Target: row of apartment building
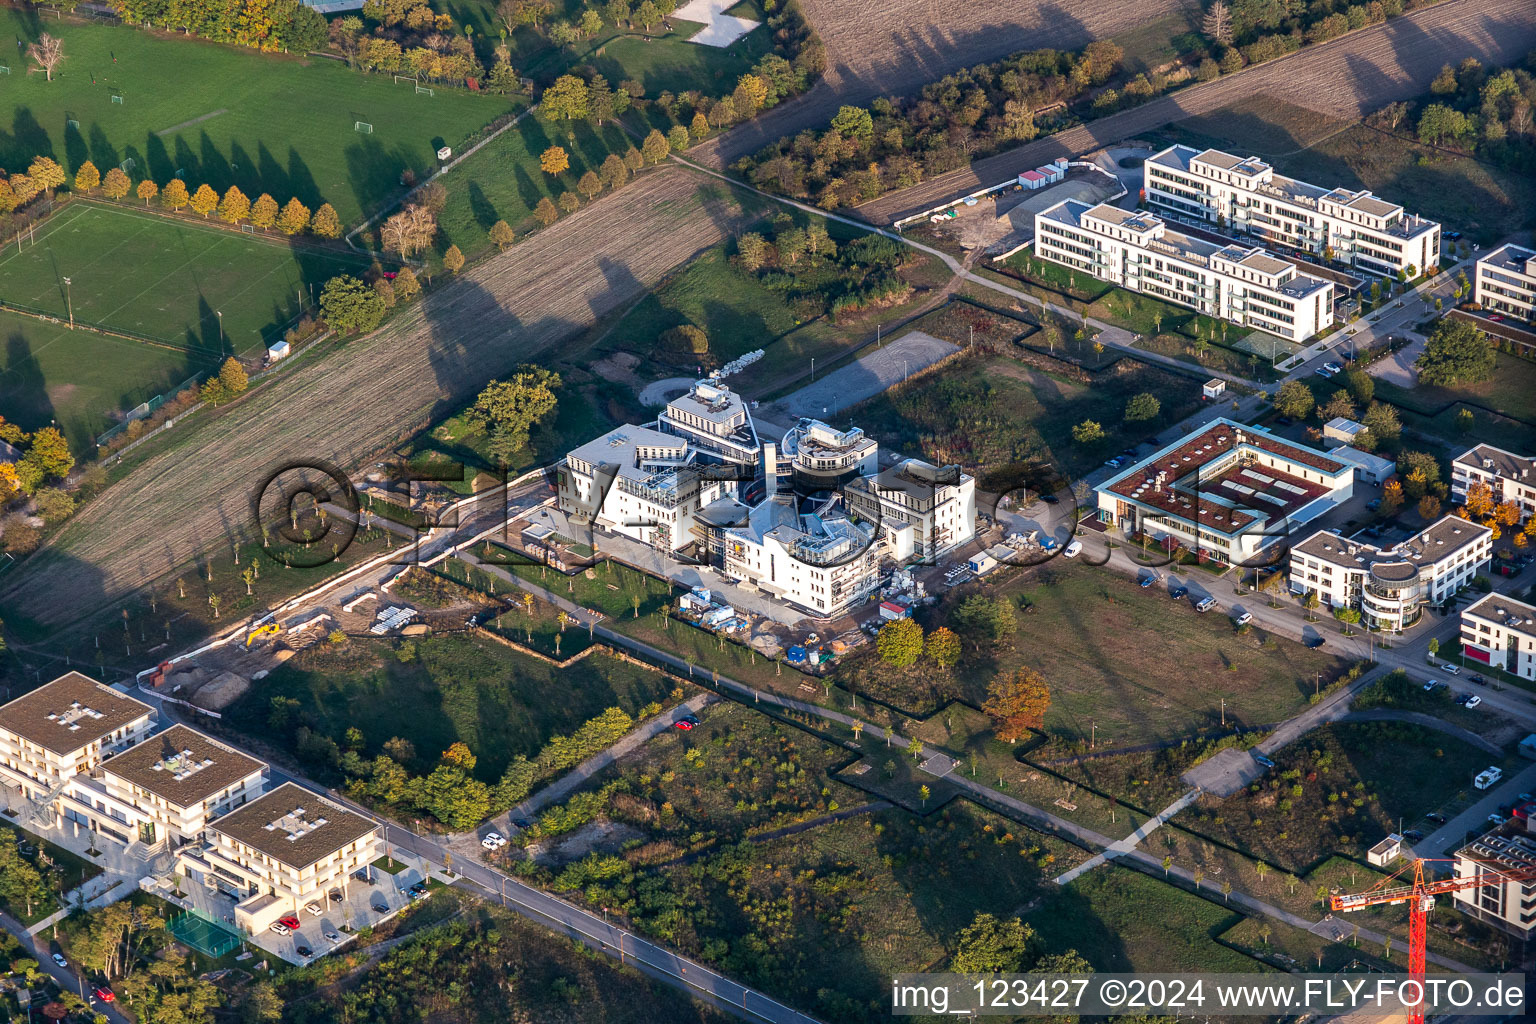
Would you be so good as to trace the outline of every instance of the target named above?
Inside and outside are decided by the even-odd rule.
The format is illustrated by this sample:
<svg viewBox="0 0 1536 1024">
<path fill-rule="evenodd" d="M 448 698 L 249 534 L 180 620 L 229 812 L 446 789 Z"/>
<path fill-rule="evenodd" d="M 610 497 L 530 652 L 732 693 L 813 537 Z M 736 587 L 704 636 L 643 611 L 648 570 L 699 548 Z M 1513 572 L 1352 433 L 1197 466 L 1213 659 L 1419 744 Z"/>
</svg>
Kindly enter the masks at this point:
<svg viewBox="0 0 1536 1024">
<path fill-rule="evenodd" d="M 1173 228 L 1156 213 L 1069 200 L 1035 214 L 1034 253 L 1041 258 L 1082 271 L 1097 279 L 1199 311 L 1204 314 L 1301 343 L 1333 325 L 1333 282 L 1301 272 L 1293 262 L 1270 255 L 1262 247 L 1215 241 Z M 1322 187 L 1281 175 L 1260 158 L 1174 145 L 1146 159 L 1144 166 L 1144 201 L 1154 210 L 1257 239 L 1263 245 L 1312 253 L 1378 276 L 1411 275 L 1439 264 L 1441 227 L 1365 191 Z"/>
<path fill-rule="evenodd" d="M 146 862 L 166 850 L 173 854 L 179 871 L 194 882 L 234 897 L 236 925 L 248 932 L 260 932 L 282 916 L 297 915 L 307 903 L 324 900 L 329 889 L 347 890 L 353 873 L 375 861 L 383 851 L 380 825 L 290 782 L 269 790 L 268 765 L 181 723 L 158 732 L 155 709 L 122 691 L 73 671 L 0 707 L 0 784 L 19 792 L 28 821 L 63 819 L 64 825 L 90 831 L 98 842 L 115 844 Z"/>
<path fill-rule="evenodd" d="M 687 555 L 720 568 L 728 576 L 819 617 L 839 614 L 877 589 L 886 567 L 917 559 L 932 560 L 969 541 L 975 532 L 975 480 L 955 467 L 936 467 L 917 459 L 898 459 L 882 470 L 879 444 L 858 428 L 839 429 L 815 419 L 801 419 L 778 440 L 761 439 L 746 403 L 726 386 L 713 379 L 698 381 L 666 407 L 653 424 L 620 426 L 570 452 L 556 470 L 559 508 L 570 518 L 646 544 L 667 555 Z"/>
<path fill-rule="evenodd" d="M 1477 260 L 1473 299 L 1485 310 L 1536 324 L 1536 251 L 1509 243 Z"/>
</svg>

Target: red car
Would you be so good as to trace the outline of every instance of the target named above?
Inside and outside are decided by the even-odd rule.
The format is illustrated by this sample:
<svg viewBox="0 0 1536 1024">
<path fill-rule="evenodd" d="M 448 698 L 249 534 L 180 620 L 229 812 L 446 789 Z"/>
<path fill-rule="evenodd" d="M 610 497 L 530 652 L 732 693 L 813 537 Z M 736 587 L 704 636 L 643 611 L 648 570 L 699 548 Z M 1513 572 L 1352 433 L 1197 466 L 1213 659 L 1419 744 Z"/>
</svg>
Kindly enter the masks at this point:
<svg viewBox="0 0 1536 1024">
<path fill-rule="evenodd" d="M 301 925 L 300 921 L 295 916 L 288 916 L 279 919 L 279 923 L 292 930 L 296 931 L 300 929 Z"/>
<path fill-rule="evenodd" d="M 115 1001 L 115 995 L 110 989 L 104 988 L 96 988 L 95 995 L 99 1001 L 110 1003 Z"/>
<path fill-rule="evenodd" d="M 1493 322 L 1501 322 L 1506 318 L 1501 314 L 1491 314 L 1486 318 Z"/>
<path fill-rule="evenodd" d="M 674 727 L 683 731 L 691 731 L 694 727 L 694 723 L 686 719 L 680 719 L 674 723 Z"/>
</svg>

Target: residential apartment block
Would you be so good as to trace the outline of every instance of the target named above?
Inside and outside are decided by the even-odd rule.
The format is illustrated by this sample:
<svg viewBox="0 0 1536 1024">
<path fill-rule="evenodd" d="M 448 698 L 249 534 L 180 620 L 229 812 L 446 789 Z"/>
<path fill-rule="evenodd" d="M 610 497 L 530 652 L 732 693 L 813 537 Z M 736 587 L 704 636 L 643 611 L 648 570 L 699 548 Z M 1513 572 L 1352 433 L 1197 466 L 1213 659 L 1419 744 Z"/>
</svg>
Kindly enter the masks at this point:
<svg viewBox="0 0 1536 1024">
<path fill-rule="evenodd" d="M 1524 518 L 1536 513 L 1536 459 L 1516 454 L 1490 445 L 1480 444 L 1457 456 L 1452 462 L 1451 493 L 1456 500 L 1465 503 L 1468 488 L 1481 482 L 1491 489 L 1495 503 L 1511 501 L 1519 506 Z"/>
<path fill-rule="evenodd" d="M 1173 145 L 1145 161 L 1145 192 L 1147 204 L 1254 236 L 1270 244 L 1321 255 L 1328 249 L 1334 259 L 1372 274 L 1390 276 L 1437 266 L 1440 257 L 1441 225 L 1406 212 L 1401 207 L 1361 190 L 1325 188 L 1275 173 L 1272 166 L 1256 157 L 1242 157 L 1215 150 Z"/>
<path fill-rule="evenodd" d="M 184 725 L 177 724 L 101 762 L 93 772 L 79 774 L 70 779 L 58 799 L 64 818 L 127 846 L 140 842 L 144 851 L 201 840 L 208 822 L 260 795 L 266 786 L 266 764 Z"/>
<path fill-rule="evenodd" d="M 975 480 L 955 466 L 937 467 L 917 459 L 901 459 L 881 472 L 879 444 L 856 427 L 841 429 L 811 418 L 799 419 L 777 442 L 761 440 L 743 402 L 717 381 L 700 381 L 668 406 L 653 425 L 620 427 L 572 451 L 557 470 L 559 505 L 567 515 L 671 553 L 689 553 L 781 601 L 820 616 L 836 614 L 868 596 L 878 586 L 884 564 L 933 559 L 972 539 L 975 528 Z"/>
<path fill-rule="evenodd" d="M 194 881 L 227 892 L 239 901 L 234 908 L 237 926 L 248 932 L 261 931 L 283 916 L 298 915 L 309 902 L 326 903 L 328 889 L 347 889 L 352 873 L 372 863 L 384 853 L 381 826 L 292 783 L 287 783 L 207 824 L 205 844 L 184 847 L 177 858 L 178 867 Z"/>
<path fill-rule="evenodd" d="M 1300 273 L 1293 264 L 1266 254 L 1262 249 L 1234 244 L 1220 245 L 1170 228 L 1164 220 L 1146 211 L 1128 211 L 1105 203 L 1092 207 L 1069 199 L 1035 215 L 1034 252 L 1038 257 L 1080 270 L 1096 278 L 1213 316 L 1301 343 L 1333 324 L 1333 283 Z"/>
<path fill-rule="evenodd" d="M 1536 251 L 1510 244 L 1493 251 L 1479 259 L 1476 264 L 1473 299 L 1486 310 L 1512 316 L 1520 320 L 1536 322 Z"/>
<path fill-rule="evenodd" d="M 1536 681 L 1536 605 L 1491 592 L 1463 610 L 1461 617 L 1461 641 L 1464 654 L 1469 659 L 1531 681 Z"/>
<path fill-rule="evenodd" d="M 146 738 L 155 725 L 155 711 L 148 705 L 78 672 L 71 672 L 0 707 L 0 783 L 20 789 L 23 797 L 42 807 L 51 807 L 64 786 L 75 776 L 90 773 L 106 758 Z"/>
<path fill-rule="evenodd" d="M 1097 489 L 1099 521 L 1121 528 L 1128 534 L 1145 533 L 1159 542 L 1173 543 L 1221 562 L 1246 563 L 1295 534 L 1297 529 L 1352 496 L 1354 465 L 1307 447 L 1274 437 L 1263 429 L 1220 418 L 1104 481 Z"/>
<path fill-rule="evenodd" d="M 1497 880 L 1511 872 L 1527 872 L 1536 866 L 1536 837 L 1512 824 L 1477 839 L 1458 849 L 1454 856 L 1454 876 L 1458 878 L 1493 877 L 1492 883 L 1453 892 L 1454 904 L 1457 909 L 1522 940 L 1529 940 L 1536 932 L 1536 881 Z"/>
<path fill-rule="evenodd" d="M 1492 555 L 1492 530 L 1450 514 L 1388 549 L 1349 539 L 1331 531 L 1319 531 L 1295 546 L 1290 553 L 1290 585 L 1293 593 L 1315 593 L 1326 607 L 1359 609 L 1363 623 L 1373 628 L 1398 630 L 1415 624 L 1426 605 L 1440 605 L 1490 564 Z"/>
</svg>

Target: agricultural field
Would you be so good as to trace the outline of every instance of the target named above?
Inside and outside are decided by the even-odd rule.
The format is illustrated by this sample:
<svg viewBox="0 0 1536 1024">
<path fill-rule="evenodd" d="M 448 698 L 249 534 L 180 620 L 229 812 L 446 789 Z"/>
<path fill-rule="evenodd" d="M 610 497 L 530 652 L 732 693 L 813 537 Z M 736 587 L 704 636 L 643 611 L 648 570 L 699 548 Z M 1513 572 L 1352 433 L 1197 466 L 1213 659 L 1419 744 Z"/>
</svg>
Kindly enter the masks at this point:
<svg viewBox="0 0 1536 1024">
<path fill-rule="evenodd" d="M 416 95 L 412 83 L 395 84 L 390 76 L 360 74 L 337 61 L 262 54 L 239 48 L 112 25 L 65 22 L 47 26 L 62 40 L 67 58 L 50 82 L 17 66 L 6 80 L 7 96 L 16 109 L 12 125 L 0 141 L 0 168 L 20 172 L 37 155 L 55 156 L 70 175 L 88 158 L 102 171 L 133 161 L 130 178 L 148 177 L 163 185 L 178 173 L 192 187 L 204 182 L 221 191 L 235 184 L 252 198 L 266 191 L 281 203 L 294 195 L 312 209 L 331 202 L 346 225 L 353 225 L 401 190 L 401 175 L 408 170 L 420 179 L 436 169 L 436 148 L 446 145 L 460 152 L 471 136 L 518 105 L 508 98 L 439 89 L 432 95 Z M 38 25 L 16 8 L 0 12 L 0 34 L 33 39 Z M 356 121 L 373 126 L 370 135 L 356 131 Z M 164 76 L 167 68 L 175 68 L 174 85 Z M 273 97 L 283 97 L 281 113 L 274 108 Z"/>
<path fill-rule="evenodd" d="M 889 972 L 947 963 L 956 934 L 980 911 L 1007 917 L 1019 913 L 1049 886 L 1049 878 L 1081 861 L 1086 854 L 965 803 L 950 804 L 923 819 L 889 807 L 834 820 L 834 816 L 869 799 L 824 776 L 827 766 L 846 759 L 844 752 L 798 730 L 769 721 L 748 708 L 727 704 L 710 709 L 694 732 L 654 740 L 638 758 L 594 781 L 595 788 L 572 799 L 568 809 L 620 826 L 626 849 L 538 869 L 540 879 L 576 899 L 622 911 L 632 926 L 825 1019 L 852 1022 L 885 1019 Z M 1053 953 L 1076 945 L 1067 935 L 1047 947 Z M 985 889 L 961 881 L 986 876 Z"/>
<path fill-rule="evenodd" d="M 532 757 L 552 735 L 569 733 L 604 710 L 617 705 L 633 716 L 649 702 L 664 697 L 674 686 L 660 674 L 595 654 L 561 670 L 484 638 L 448 637 L 414 641 L 409 661 L 387 643 L 358 638 L 342 645 L 320 644 L 290 659 L 227 712 L 226 723 L 237 731 L 292 750 L 293 726 L 275 727 L 270 717 L 273 697 L 286 697 L 298 702 L 294 720 L 338 741 L 350 726 L 362 729 L 370 757 L 388 740 L 398 735 L 414 744 L 420 763 L 407 765 L 414 770 L 431 767 L 439 754 L 454 742 L 465 742 L 478 757 L 477 776 L 494 783 L 517 753 Z"/>
<path fill-rule="evenodd" d="M 947 364 L 941 373 L 921 376 L 855 407 L 848 416 L 892 449 L 918 452 L 935 463 L 957 462 L 978 475 L 982 486 L 993 486 L 1025 464 L 1044 464 L 1069 477 L 1078 477 L 1099 464 L 1107 453 L 1144 440 L 1192 412 L 1199 404 L 1198 387 L 1190 379 L 1125 358 L 1086 382 L 1079 375 L 1069 379 L 1008 357 L 977 353 Z M 1122 426 L 1126 400 L 1142 391 L 1156 395 L 1163 403 L 1157 419 Z M 1084 446 L 1072 440 L 1071 429 L 1085 419 L 1102 423 L 1108 437 L 1100 444 Z"/>
</svg>

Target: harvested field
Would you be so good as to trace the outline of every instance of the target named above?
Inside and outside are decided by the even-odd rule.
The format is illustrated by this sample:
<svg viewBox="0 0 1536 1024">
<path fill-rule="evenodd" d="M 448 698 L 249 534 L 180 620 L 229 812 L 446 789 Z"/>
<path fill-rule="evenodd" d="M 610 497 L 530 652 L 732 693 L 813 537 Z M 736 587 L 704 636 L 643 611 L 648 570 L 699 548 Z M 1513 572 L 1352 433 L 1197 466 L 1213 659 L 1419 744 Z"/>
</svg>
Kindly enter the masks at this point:
<svg viewBox="0 0 1536 1024">
<path fill-rule="evenodd" d="M 823 128 L 841 104 L 864 105 L 877 96 L 905 94 L 956 70 L 1035 48 L 1075 49 L 1097 39 L 1109 38 L 1170 14 L 1201 7 L 1195 0 L 1150 0 L 1134 4 L 1119 0 L 1072 0 L 1068 6 L 1031 0 L 963 0 L 942 4 L 929 0 L 802 0 L 805 12 L 827 48 L 827 72 L 810 92 L 690 151 L 690 157 L 720 169 L 778 139 L 808 128 Z"/>
<path fill-rule="evenodd" d="M 864 205 L 858 212 L 872 223 L 884 225 L 1047 161 L 1088 152 L 1189 117 L 1205 114 L 1266 92 L 1337 118 L 1354 119 L 1386 103 L 1422 95 L 1441 66 L 1475 55 L 1486 65 L 1517 64 L 1536 43 L 1536 0 L 1449 0 L 1443 3 L 1246 70 L 1184 90 L 997 155 Z"/>
<path fill-rule="evenodd" d="M 488 379 L 534 357 L 633 300 L 675 266 L 718 242 L 736 225 L 741 212 L 724 188 L 676 168 L 663 168 L 473 269 L 371 336 L 346 342 L 347 349 L 300 367 L 212 418 L 200 413 L 170 446 L 147 459 L 70 522 L 48 547 L 11 575 L 1 600 L 10 611 L 48 627 L 82 622 L 249 523 L 251 491 L 271 468 L 293 460 L 323 459 L 350 468 L 473 395 Z"/>
</svg>

